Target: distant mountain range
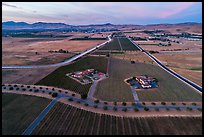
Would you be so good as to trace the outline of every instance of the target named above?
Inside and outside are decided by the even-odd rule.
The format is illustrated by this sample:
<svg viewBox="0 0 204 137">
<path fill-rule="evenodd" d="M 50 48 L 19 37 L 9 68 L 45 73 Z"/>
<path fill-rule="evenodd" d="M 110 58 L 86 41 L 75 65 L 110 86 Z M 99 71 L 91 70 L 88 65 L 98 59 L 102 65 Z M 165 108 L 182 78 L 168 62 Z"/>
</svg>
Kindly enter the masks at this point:
<svg viewBox="0 0 204 137">
<path fill-rule="evenodd" d="M 177 25 L 183 25 L 181 26 L 190 25 L 202 25 L 201 23 L 189 22 L 184 23 L 170 24 L 159 24 L 141 25 L 126 25 L 128 24 L 120 25 L 115 25 L 110 23 L 100 24 L 82 25 L 70 25 L 63 23 L 52 23 L 42 22 L 38 22 L 31 24 L 24 22 L 19 22 L 10 21 L 6 22 L 2 22 L 2 29 L 5 30 L 12 30 L 29 29 L 52 29 L 69 28 L 79 28 L 94 27 L 99 28 L 97 27 L 104 28 L 110 28 L 117 27 L 132 26 L 140 28 L 149 27 L 159 27 L 157 26 L 164 27 L 169 27 Z"/>
</svg>

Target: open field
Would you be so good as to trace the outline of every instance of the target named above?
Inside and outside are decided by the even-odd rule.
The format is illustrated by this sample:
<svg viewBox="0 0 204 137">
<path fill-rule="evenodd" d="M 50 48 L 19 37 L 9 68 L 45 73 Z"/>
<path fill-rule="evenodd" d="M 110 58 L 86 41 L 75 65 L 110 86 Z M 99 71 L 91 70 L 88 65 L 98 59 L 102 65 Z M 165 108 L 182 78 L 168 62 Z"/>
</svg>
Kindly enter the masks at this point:
<svg viewBox="0 0 204 137">
<path fill-rule="evenodd" d="M 57 68 L 46 68 L 44 69 L 12 69 L 6 70 L 2 69 L 2 84 L 5 83 L 14 84 L 18 83 L 16 84 L 27 84 L 32 85 L 34 84 L 47 75 L 56 69 Z"/>
<path fill-rule="evenodd" d="M 201 135 L 202 133 L 202 117 L 145 117 L 147 118 L 141 117 L 132 118 L 130 117 L 119 117 L 102 114 L 98 114 L 79 109 L 65 104 L 57 103 L 34 130 L 31 134 L 34 135 L 93 135 L 168 135 L 172 134 L 177 135 L 187 135 L 185 134 L 194 135 L 194 134 Z"/>
<path fill-rule="evenodd" d="M 76 81 L 65 75 L 68 73 L 78 71 L 82 71 L 86 69 L 90 69 L 92 68 L 104 73 L 106 73 L 107 67 L 107 59 L 104 57 L 86 57 L 82 59 L 75 62 L 75 63 L 65 66 L 60 67 L 36 83 L 36 85 L 41 85 L 52 86 L 61 88 L 68 89 L 75 92 L 80 94 L 87 93 L 88 93 L 91 84 L 89 84 L 83 85 Z"/>
<path fill-rule="evenodd" d="M 13 38 L 3 37 L 2 40 L 2 59 L 3 65 L 20 65 L 35 64 L 39 64 L 43 63 L 44 64 L 48 64 L 60 62 L 74 55 L 73 51 L 74 52 L 81 52 L 91 48 L 105 41 L 106 40 L 85 40 L 87 41 L 81 40 L 71 41 L 68 39 L 59 39 L 51 41 L 46 39 L 42 39 L 42 42 L 39 38 L 36 42 L 36 38 Z M 47 51 L 54 50 L 59 50 L 61 49 L 66 50 L 70 52 L 71 53 L 66 54 L 58 53 L 50 53 Z M 38 53 L 36 56 L 36 52 Z"/>
<path fill-rule="evenodd" d="M 171 46 L 164 46 L 148 45 L 142 45 L 145 44 L 157 44 L 162 43 L 166 44 L 169 42 L 162 42 L 157 40 L 153 41 L 152 40 L 150 41 L 134 41 L 135 43 L 140 44 L 140 45 L 143 49 L 148 51 L 152 50 L 161 51 L 171 51 L 178 50 L 178 49 L 182 51 L 187 51 L 202 52 L 202 43 L 201 39 L 200 41 L 191 41 L 184 39 L 180 38 L 175 40 L 180 40 L 181 42 L 182 43 L 177 43 L 171 42 Z"/>
<path fill-rule="evenodd" d="M 4 52 L 4 54 L 2 56 L 2 65 L 40 65 L 53 64 L 61 62 L 66 60 L 70 58 L 76 54 L 73 53 L 55 53 L 41 52 L 36 55 L 36 53 L 34 52 L 25 52 L 27 53 L 21 52 Z"/>
<path fill-rule="evenodd" d="M 2 134 L 5 135 L 21 135 L 23 132 L 35 119 L 48 104 L 51 101 L 48 99 L 30 96 L 13 94 L 5 93 L 3 93 L 2 96 Z"/>
<path fill-rule="evenodd" d="M 136 90 L 137 93 L 140 101 L 200 101 L 202 100 L 202 96 L 192 88 L 187 85 L 181 81 L 177 79 L 159 67 L 155 65 L 143 63 L 135 62 L 135 64 L 131 64 L 130 61 L 121 60 L 119 59 L 115 59 L 114 56 L 111 60 L 109 70 L 110 74 L 110 78 L 106 79 L 105 80 L 98 83 L 96 92 L 95 92 L 94 96 L 97 98 L 108 101 L 132 101 L 133 99 L 130 87 L 124 81 L 124 79 L 134 76 L 143 75 L 147 75 L 154 78 L 158 79 L 159 88 L 156 88 L 144 90 Z"/>
<path fill-rule="evenodd" d="M 186 54 L 181 54 L 183 53 L 177 54 L 173 54 L 168 53 L 170 54 L 154 54 L 154 56 L 163 62 L 164 62 L 164 64 L 172 69 L 179 74 L 180 74 L 185 77 L 188 78 L 197 84 L 201 86 L 202 86 L 202 53 Z"/>
</svg>

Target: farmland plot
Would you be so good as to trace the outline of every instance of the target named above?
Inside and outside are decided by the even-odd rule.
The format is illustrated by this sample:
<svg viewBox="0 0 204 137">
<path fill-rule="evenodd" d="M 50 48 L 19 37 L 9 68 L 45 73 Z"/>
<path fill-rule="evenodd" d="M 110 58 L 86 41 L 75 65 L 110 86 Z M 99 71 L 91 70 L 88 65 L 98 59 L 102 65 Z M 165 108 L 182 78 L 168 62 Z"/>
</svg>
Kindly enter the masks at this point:
<svg viewBox="0 0 204 137">
<path fill-rule="evenodd" d="M 48 99 L 30 96 L 14 94 L 4 93 L 2 95 L 2 134 L 5 135 L 21 135 L 27 127 L 31 124 L 41 112 L 48 104 L 51 101 Z"/>
<path fill-rule="evenodd" d="M 155 65 L 136 62 L 132 65 L 130 61 L 123 60 L 121 59 L 117 59 L 113 57 L 110 61 L 110 66 L 109 68 L 110 76 L 109 78 L 99 82 L 97 86 L 96 91 L 94 95 L 97 98 L 108 101 L 133 101 L 133 99 L 130 87 L 124 81 L 124 79 L 134 76 L 143 75 L 147 75 L 151 77 L 157 78 L 158 80 L 159 87 L 158 88 L 142 90 L 136 90 L 138 96 L 140 101 L 200 101 L 202 100 L 202 96 L 198 93 L 195 90 L 176 78 L 171 75 L 159 67 Z"/>
<path fill-rule="evenodd" d="M 133 44 L 132 43 L 129 39 L 125 38 L 119 38 L 119 40 L 122 46 L 122 49 L 125 51 L 131 51 L 140 50 Z"/>
<path fill-rule="evenodd" d="M 107 67 L 107 59 L 104 57 L 86 57 L 82 59 L 75 62 L 75 63 L 65 66 L 60 67 L 36 83 L 36 85 L 41 85 L 52 86 L 67 89 L 80 94 L 87 93 L 88 93 L 89 89 L 91 86 L 91 84 L 89 84 L 83 85 L 71 78 L 66 76 L 66 74 L 71 72 L 80 71 L 92 68 L 104 73 L 106 73 Z"/>
<path fill-rule="evenodd" d="M 36 135 L 161 135 L 167 135 L 173 134 L 182 135 L 186 135 L 190 134 L 195 135 L 202 134 L 202 117 L 143 117 L 119 117 L 102 114 L 99 114 L 83 110 L 70 106 L 61 103 L 57 103 L 39 124 L 33 131 L 31 134 Z"/>
<path fill-rule="evenodd" d="M 118 40 L 120 38 L 113 38 L 113 40 L 109 43 L 108 43 L 104 46 L 101 48 L 99 49 L 102 50 L 122 50 Z"/>
</svg>

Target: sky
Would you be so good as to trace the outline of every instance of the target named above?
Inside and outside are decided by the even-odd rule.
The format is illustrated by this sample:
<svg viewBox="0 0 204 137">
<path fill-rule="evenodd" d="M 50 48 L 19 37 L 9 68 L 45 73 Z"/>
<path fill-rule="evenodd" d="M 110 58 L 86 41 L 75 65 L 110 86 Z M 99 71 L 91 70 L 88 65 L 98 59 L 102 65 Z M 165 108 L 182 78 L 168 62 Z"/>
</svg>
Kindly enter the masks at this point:
<svg viewBox="0 0 204 137">
<path fill-rule="evenodd" d="M 148 24 L 171 23 L 194 22 L 202 23 L 202 2 L 2 2 L 2 22 L 11 21 L 32 23 L 37 22 L 57 22 L 73 25 L 101 24 L 107 23 L 118 24 L 133 24 L 144 25 Z"/>
</svg>

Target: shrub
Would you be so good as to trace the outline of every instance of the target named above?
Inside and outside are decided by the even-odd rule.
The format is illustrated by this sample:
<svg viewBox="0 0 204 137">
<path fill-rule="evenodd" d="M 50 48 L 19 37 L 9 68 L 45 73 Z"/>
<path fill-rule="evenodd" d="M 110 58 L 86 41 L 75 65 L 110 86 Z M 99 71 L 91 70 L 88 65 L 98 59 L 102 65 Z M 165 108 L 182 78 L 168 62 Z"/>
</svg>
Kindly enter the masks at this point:
<svg viewBox="0 0 204 137">
<path fill-rule="evenodd" d="M 166 105 L 166 103 L 165 102 L 161 102 L 162 105 Z"/>
<path fill-rule="evenodd" d="M 95 108 L 98 108 L 98 106 L 96 105 L 92 106 Z"/>
<path fill-rule="evenodd" d="M 176 107 L 176 110 L 180 111 L 181 110 L 180 107 Z"/>
<path fill-rule="evenodd" d="M 70 101 L 73 101 L 73 99 L 71 98 L 67 99 Z"/>
<path fill-rule="evenodd" d="M 29 89 L 29 91 L 32 91 L 32 89 Z"/>
<path fill-rule="evenodd" d="M 159 111 L 159 108 L 155 108 L 155 111 Z"/>
<path fill-rule="evenodd" d="M 41 89 L 42 89 L 42 87 L 38 87 Z"/>
<path fill-rule="evenodd" d="M 14 87 L 17 87 L 17 85 L 14 85 Z"/>
<path fill-rule="evenodd" d="M 21 85 L 21 87 L 24 87 L 24 85 Z"/>
<path fill-rule="evenodd" d="M 34 92 L 38 92 L 40 90 L 36 89 L 35 88 Z"/>
<path fill-rule="evenodd" d="M 72 96 L 75 96 L 75 94 L 72 94 Z"/>
<path fill-rule="evenodd" d="M 170 104 L 175 105 L 177 104 L 173 102 Z"/>
<path fill-rule="evenodd" d="M 6 85 L 4 84 L 2 84 L 2 87 Z"/>
<path fill-rule="evenodd" d="M 81 94 L 81 99 L 86 99 L 87 98 L 87 94 Z"/>
<path fill-rule="evenodd" d="M 99 103 L 99 100 L 94 100 L 95 103 Z"/>
<path fill-rule="evenodd" d="M 116 106 L 117 104 L 117 102 L 112 103 Z"/>
<path fill-rule="evenodd" d="M 171 109 L 167 108 L 165 109 L 168 111 Z"/>
<path fill-rule="evenodd" d="M 5 89 L 6 89 L 6 87 L 2 88 Z"/>
<path fill-rule="evenodd" d="M 134 111 L 137 112 L 140 110 L 138 108 L 134 108 Z"/>
<path fill-rule="evenodd" d="M 16 89 L 17 90 L 19 90 L 18 86 Z"/>
<path fill-rule="evenodd" d="M 52 93 L 52 97 L 57 97 L 58 95 L 58 93 L 54 92 L 56 93 Z"/>
<path fill-rule="evenodd" d="M 42 93 L 46 92 L 44 91 L 43 89 Z"/>
<path fill-rule="evenodd" d="M 52 88 L 53 91 L 56 91 L 54 90 L 56 89 Z"/>
<path fill-rule="evenodd" d="M 80 104 L 81 103 L 78 99 L 77 102 L 78 103 Z"/>
<path fill-rule="evenodd" d="M 132 102 L 132 106 L 135 106 L 137 104 L 134 102 Z"/>
<path fill-rule="evenodd" d="M 156 103 L 154 102 L 150 103 L 153 105 L 156 105 Z"/>
<path fill-rule="evenodd" d="M 13 90 L 15 88 L 11 87 L 10 86 L 9 90 Z"/>
<path fill-rule="evenodd" d="M 34 86 L 33 88 L 35 89 L 37 87 Z"/>
<path fill-rule="evenodd" d="M 103 103 L 107 105 L 109 103 L 105 102 Z"/>
<path fill-rule="evenodd" d="M 190 107 L 185 108 L 190 111 L 192 111 L 192 108 Z"/>
<path fill-rule="evenodd" d="M 27 86 L 27 88 L 30 88 L 30 86 Z"/>
<path fill-rule="evenodd" d="M 117 111 L 117 107 L 113 107 L 113 110 L 116 111 Z"/>
<path fill-rule="evenodd" d="M 48 88 L 45 89 L 48 90 Z"/>
<path fill-rule="evenodd" d="M 52 94 L 52 92 L 47 93 L 50 94 Z"/>
<path fill-rule="evenodd" d="M 145 102 L 142 102 L 142 105 L 146 105 Z"/>
<path fill-rule="evenodd" d="M 123 108 L 122 111 L 126 112 L 127 110 L 127 108 Z"/>
<path fill-rule="evenodd" d="M 65 95 L 66 94 L 69 92 L 65 91 Z"/>
<path fill-rule="evenodd" d="M 61 93 L 61 90 L 59 90 L 57 91 Z"/>
<path fill-rule="evenodd" d="M 104 110 L 108 110 L 108 107 L 106 106 L 103 107 Z"/>
<path fill-rule="evenodd" d="M 182 105 L 186 105 L 186 103 L 182 103 Z"/>
<path fill-rule="evenodd" d="M 125 106 L 126 106 L 126 102 L 123 102 L 122 105 Z"/>
<path fill-rule="evenodd" d="M 90 105 L 86 103 L 83 105 L 88 106 Z"/>
<path fill-rule="evenodd" d="M 197 108 L 198 111 L 202 111 L 202 108 Z"/>
<path fill-rule="evenodd" d="M 149 111 L 149 108 L 145 107 L 144 108 L 145 111 Z"/>
<path fill-rule="evenodd" d="M 8 86 L 10 87 L 12 85 L 9 84 Z"/>
<path fill-rule="evenodd" d="M 24 91 L 26 91 L 26 88 L 21 89 Z"/>
<path fill-rule="evenodd" d="M 196 103 L 192 103 L 193 107 L 194 106 L 198 105 Z"/>
</svg>

